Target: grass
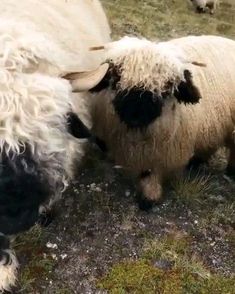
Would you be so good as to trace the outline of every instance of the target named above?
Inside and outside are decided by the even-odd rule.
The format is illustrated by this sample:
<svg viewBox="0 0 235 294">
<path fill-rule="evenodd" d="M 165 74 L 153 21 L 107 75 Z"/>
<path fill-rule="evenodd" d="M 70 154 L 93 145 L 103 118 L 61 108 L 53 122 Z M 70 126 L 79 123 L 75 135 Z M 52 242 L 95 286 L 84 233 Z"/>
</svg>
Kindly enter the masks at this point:
<svg viewBox="0 0 235 294">
<path fill-rule="evenodd" d="M 200 35 L 201 34 L 207 34 L 226 35 L 231 37 L 235 37 L 235 3 L 231 0 L 223 1 L 215 15 L 213 16 L 207 14 L 203 15 L 196 14 L 190 2 L 186 0 L 127 0 L 129 1 L 123 0 L 103 0 L 103 2 L 110 20 L 113 31 L 113 36 L 115 39 L 126 34 L 142 36 L 153 39 L 165 39 L 171 37 L 175 37 L 190 34 Z"/>
<path fill-rule="evenodd" d="M 211 176 L 198 173 L 195 175 L 189 173 L 183 177 L 176 179 L 172 182 L 172 187 L 174 191 L 175 197 L 177 201 L 190 205 L 201 204 L 205 199 L 206 195 L 215 190 L 213 183 L 213 180 Z"/>
<path fill-rule="evenodd" d="M 199 258 L 191 251 L 190 242 L 190 237 L 177 233 L 166 236 L 162 238 L 149 241 L 144 245 L 142 256 L 137 260 L 126 260 L 113 266 L 109 273 L 98 281 L 97 286 L 102 289 L 107 291 L 112 294 L 131 293 L 140 294 L 144 293 L 163 294 L 207 294 L 211 293 L 216 294 L 233 294 L 235 283 L 235 277 L 225 277 L 210 272 Z M 164 264 L 168 265 L 164 267 L 159 265 Z"/>
</svg>

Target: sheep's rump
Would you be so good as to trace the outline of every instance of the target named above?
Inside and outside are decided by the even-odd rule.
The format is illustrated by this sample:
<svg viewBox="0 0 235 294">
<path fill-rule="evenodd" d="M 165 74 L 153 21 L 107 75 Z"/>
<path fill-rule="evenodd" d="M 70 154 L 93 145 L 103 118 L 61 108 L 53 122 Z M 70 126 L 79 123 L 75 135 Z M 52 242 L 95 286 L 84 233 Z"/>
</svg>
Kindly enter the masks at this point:
<svg viewBox="0 0 235 294">
<path fill-rule="evenodd" d="M 233 129 L 231 128 L 235 126 L 235 84 L 234 80 L 235 76 L 235 42 L 232 40 L 216 36 L 205 36 L 195 37 L 194 36 L 176 39 L 169 42 L 179 46 L 186 56 L 191 60 L 199 61 L 206 64 L 206 67 L 196 67 L 192 65 L 190 69 L 192 70 L 195 83 L 201 91 L 202 98 L 197 105 L 184 107 L 184 111 L 189 113 L 189 121 L 195 120 L 194 113 L 198 116 L 196 120 L 198 124 L 197 129 L 197 146 L 202 149 L 204 145 L 204 138 L 207 138 L 207 146 L 209 140 L 211 148 L 215 147 L 215 149 L 220 141 L 222 145 L 227 139 L 230 140 Z"/>
</svg>

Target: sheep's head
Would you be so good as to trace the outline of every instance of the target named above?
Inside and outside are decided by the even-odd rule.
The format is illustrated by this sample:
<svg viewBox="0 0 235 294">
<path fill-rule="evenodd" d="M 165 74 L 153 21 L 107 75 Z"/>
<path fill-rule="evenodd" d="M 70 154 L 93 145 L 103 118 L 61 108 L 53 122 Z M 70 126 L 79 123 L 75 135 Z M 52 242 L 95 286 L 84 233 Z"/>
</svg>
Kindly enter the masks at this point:
<svg viewBox="0 0 235 294">
<path fill-rule="evenodd" d="M 156 44 L 146 40 L 125 37 L 119 41 L 111 43 L 105 46 L 107 63 L 102 64 L 100 68 L 92 72 L 79 74 L 79 73 L 70 74 L 65 77 L 71 81 L 74 91 L 84 90 L 87 89 L 93 92 L 100 92 L 104 90 L 109 90 L 113 105 L 121 121 L 122 121 L 132 128 L 146 127 L 158 117 L 161 115 L 164 106 L 169 100 L 176 99 L 178 103 L 193 104 L 198 103 L 201 97 L 199 90 L 194 84 L 192 72 L 188 69 L 188 63 L 177 47 L 172 47 L 167 43 L 162 43 Z"/>
</svg>

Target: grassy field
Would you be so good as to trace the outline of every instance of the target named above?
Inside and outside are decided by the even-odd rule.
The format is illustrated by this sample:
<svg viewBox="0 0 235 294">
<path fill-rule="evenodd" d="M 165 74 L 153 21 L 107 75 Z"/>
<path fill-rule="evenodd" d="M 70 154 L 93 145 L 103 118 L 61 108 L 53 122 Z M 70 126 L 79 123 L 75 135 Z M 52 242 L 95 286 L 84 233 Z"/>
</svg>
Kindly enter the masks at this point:
<svg viewBox="0 0 235 294">
<path fill-rule="evenodd" d="M 211 161 L 209 166 L 205 166 L 196 174 L 188 174 L 183 179 L 170 183 L 167 189 L 165 202 L 148 213 L 139 211 L 134 200 L 135 190 L 131 179 L 121 171 L 114 168 L 113 164 L 105 160 L 103 155 L 97 151 L 91 150 L 87 157 L 83 171 L 67 192 L 58 209 L 58 218 L 46 229 L 35 227 L 28 233 L 19 237 L 16 243 L 16 250 L 22 265 L 20 274 L 19 289 L 16 293 L 35 294 L 68 294 L 109 293 L 122 294 L 126 293 L 167 294 L 235 294 L 235 278 L 234 274 L 235 264 L 235 236 L 234 232 L 235 222 L 235 182 L 223 175 L 226 164 L 226 154 L 222 149 Z M 212 16 L 208 14 L 202 15 L 196 14 L 188 0 L 102 0 L 109 17 L 115 39 L 125 35 L 135 35 L 161 40 L 191 34 L 211 34 L 224 35 L 235 39 L 235 0 L 223 0 L 216 14 Z"/>
</svg>

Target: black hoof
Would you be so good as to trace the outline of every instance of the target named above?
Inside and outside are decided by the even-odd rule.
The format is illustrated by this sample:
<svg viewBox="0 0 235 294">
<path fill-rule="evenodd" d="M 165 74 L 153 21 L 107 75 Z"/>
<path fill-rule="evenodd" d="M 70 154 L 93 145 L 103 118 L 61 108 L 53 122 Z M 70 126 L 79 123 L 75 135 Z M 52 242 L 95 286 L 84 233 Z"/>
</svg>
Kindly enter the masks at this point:
<svg viewBox="0 0 235 294">
<path fill-rule="evenodd" d="M 52 222 L 54 220 L 55 216 L 52 210 L 49 210 L 40 214 L 38 219 L 37 224 L 41 226 L 41 227 L 45 227 L 49 226 Z"/>
<path fill-rule="evenodd" d="M 6 235 L 0 234 L 0 250 L 2 250 L 9 249 L 10 247 L 10 243 L 9 239 L 5 236 Z"/>
<path fill-rule="evenodd" d="M 144 195 L 139 195 L 142 193 L 139 193 L 136 198 L 138 205 L 139 209 L 145 211 L 150 211 L 153 207 L 155 204 L 155 202 L 147 199 L 144 197 L 142 196 Z"/>
<path fill-rule="evenodd" d="M 207 161 L 201 159 L 201 158 L 195 156 L 191 158 L 188 163 L 186 167 L 186 170 L 190 171 L 191 170 L 197 170 L 195 171 L 199 170 L 202 165 L 207 163 Z"/>
<path fill-rule="evenodd" d="M 201 14 L 204 13 L 205 13 L 205 9 L 201 7 L 197 7 L 196 9 L 197 13 Z"/>
<path fill-rule="evenodd" d="M 233 167 L 227 167 L 226 171 L 226 175 L 230 177 L 231 179 L 235 180 L 235 168 Z"/>
</svg>

